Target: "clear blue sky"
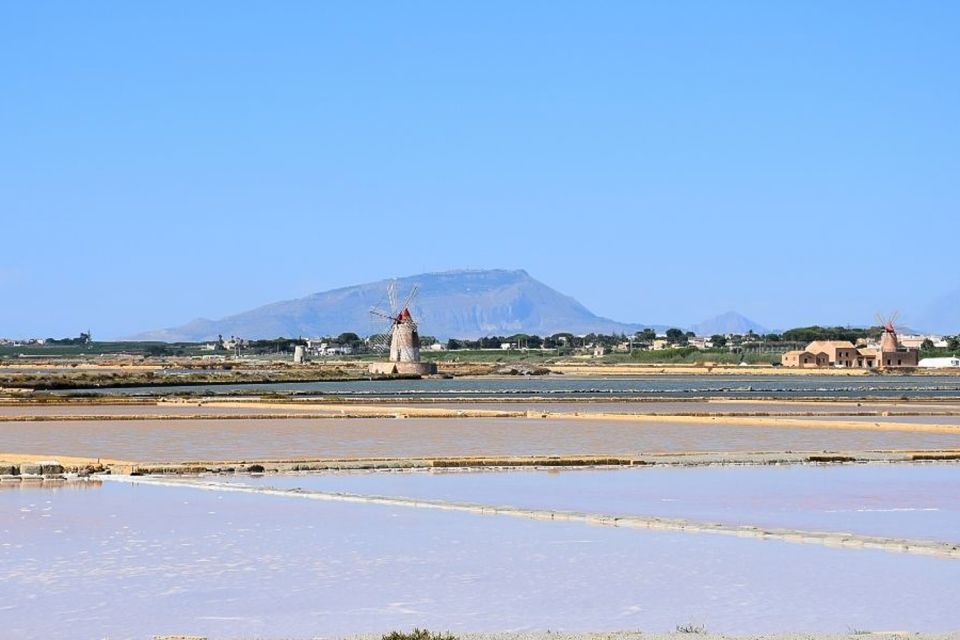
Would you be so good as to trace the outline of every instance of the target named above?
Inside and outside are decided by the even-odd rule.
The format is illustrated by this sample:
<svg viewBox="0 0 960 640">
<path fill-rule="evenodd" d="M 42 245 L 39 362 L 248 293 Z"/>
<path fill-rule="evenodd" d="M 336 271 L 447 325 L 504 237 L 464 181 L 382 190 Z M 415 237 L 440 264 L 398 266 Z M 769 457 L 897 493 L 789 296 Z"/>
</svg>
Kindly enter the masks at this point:
<svg viewBox="0 0 960 640">
<path fill-rule="evenodd" d="M 265 303 L 383 277 L 457 268 L 522 268 L 605 316 L 625 321 L 685 324 L 733 308 L 773 328 L 812 323 L 868 323 L 876 311 L 899 308 L 908 319 L 931 299 L 960 287 L 957 234 L 960 187 L 960 2 L 855 2 L 41 2 L 5 2 L 0 12 L 0 336 L 73 335 L 90 327 L 100 339 L 232 313 Z"/>
</svg>

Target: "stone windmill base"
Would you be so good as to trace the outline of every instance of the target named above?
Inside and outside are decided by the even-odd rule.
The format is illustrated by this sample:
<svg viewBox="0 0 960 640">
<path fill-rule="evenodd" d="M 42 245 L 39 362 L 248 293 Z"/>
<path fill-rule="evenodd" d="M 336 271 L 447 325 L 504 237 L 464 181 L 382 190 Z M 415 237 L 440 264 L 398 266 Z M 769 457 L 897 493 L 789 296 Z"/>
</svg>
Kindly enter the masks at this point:
<svg viewBox="0 0 960 640">
<path fill-rule="evenodd" d="M 423 362 L 397 362 L 389 361 L 387 362 L 377 362 L 369 364 L 369 373 L 377 375 L 431 375 L 437 373 L 437 366 L 435 363 Z"/>
</svg>

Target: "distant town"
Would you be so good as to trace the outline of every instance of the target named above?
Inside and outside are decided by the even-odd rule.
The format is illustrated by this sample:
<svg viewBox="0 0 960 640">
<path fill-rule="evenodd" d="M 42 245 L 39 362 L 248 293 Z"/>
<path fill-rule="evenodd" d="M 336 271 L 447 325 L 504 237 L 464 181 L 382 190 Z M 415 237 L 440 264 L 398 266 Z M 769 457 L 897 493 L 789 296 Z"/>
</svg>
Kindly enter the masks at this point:
<svg viewBox="0 0 960 640">
<path fill-rule="evenodd" d="M 840 368 L 891 369 L 960 367 L 960 335 L 897 333 L 891 322 L 867 328 L 810 326 L 791 329 L 780 333 L 719 334 L 703 336 L 677 328 L 660 331 L 645 329 L 632 334 L 586 334 L 558 333 L 548 336 L 521 334 L 440 340 L 431 336 L 419 336 L 420 346 L 426 359 L 467 358 L 472 355 L 490 358 L 559 356 L 617 362 L 768 365 L 799 368 Z M 328 336 L 264 339 L 248 339 L 234 335 L 200 343 L 122 342 L 96 342 L 89 331 L 72 338 L 0 339 L 0 356 L 11 358 L 51 357 L 82 354 L 127 355 L 144 357 L 193 356 L 222 360 L 246 357 L 296 357 L 299 364 L 314 359 L 328 360 L 371 357 L 382 354 L 386 349 L 382 336 L 364 336 L 351 332 Z"/>
</svg>

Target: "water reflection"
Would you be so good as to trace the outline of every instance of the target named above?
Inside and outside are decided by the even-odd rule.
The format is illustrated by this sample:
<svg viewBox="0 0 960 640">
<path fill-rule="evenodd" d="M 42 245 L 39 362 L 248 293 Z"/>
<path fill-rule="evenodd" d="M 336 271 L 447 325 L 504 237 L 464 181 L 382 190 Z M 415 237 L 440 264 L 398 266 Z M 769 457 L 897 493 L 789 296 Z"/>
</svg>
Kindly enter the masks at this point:
<svg viewBox="0 0 960 640">
<path fill-rule="evenodd" d="M 960 431 L 943 433 L 779 427 L 775 428 L 703 423 L 673 423 L 590 420 L 488 418 L 422 419 L 293 419 L 188 420 L 0 422 L 0 452 L 55 452 L 61 456 L 157 461 L 266 459 L 433 457 L 481 455 L 635 455 L 639 453 L 714 451 L 851 451 L 908 449 L 960 449 Z"/>
<path fill-rule="evenodd" d="M 92 478 L 67 479 L 55 478 L 36 478 L 24 477 L 16 480 L 8 479 L 0 480 L 0 491 L 5 490 L 81 490 L 98 489 L 102 487 L 103 483 L 100 479 Z"/>
<path fill-rule="evenodd" d="M 110 483 L 98 491 L 0 492 L 0 597 L 6 638 L 149 637 L 156 634 L 188 633 L 216 637 L 307 637 L 381 632 L 418 625 L 455 631 L 521 629 L 582 631 L 632 628 L 663 632 L 692 619 L 719 633 L 844 632 L 850 628 L 940 632 L 960 628 L 960 612 L 955 603 L 960 561 L 701 535 L 650 532 L 378 506 L 323 503 L 284 498 Z"/>
<path fill-rule="evenodd" d="M 737 466 L 682 468 L 661 467 L 620 469 L 476 472 L 373 472 L 206 476 L 210 481 L 239 483 L 273 487 L 447 501 L 616 515 L 654 516 L 724 524 L 852 533 L 960 543 L 960 463 L 940 464 L 888 464 L 817 466 Z"/>
</svg>

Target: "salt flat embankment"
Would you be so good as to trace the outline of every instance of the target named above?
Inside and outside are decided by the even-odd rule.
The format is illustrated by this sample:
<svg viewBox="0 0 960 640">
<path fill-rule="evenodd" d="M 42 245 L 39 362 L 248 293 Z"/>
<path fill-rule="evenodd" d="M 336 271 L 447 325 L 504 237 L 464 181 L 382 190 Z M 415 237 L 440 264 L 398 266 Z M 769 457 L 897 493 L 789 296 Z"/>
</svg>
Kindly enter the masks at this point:
<svg viewBox="0 0 960 640">
<path fill-rule="evenodd" d="M 526 410 L 531 404 L 476 402 L 442 406 L 431 403 L 283 402 L 203 400 L 194 402 L 58 404 L 9 403 L 0 410 L 0 460 L 15 461 L 42 458 L 61 458 L 75 464 L 111 460 L 115 463 L 164 465 L 216 463 L 223 468 L 235 464 L 303 462 L 326 463 L 372 460 L 437 466 L 519 464 L 627 464 L 676 463 L 676 455 L 692 462 L 800 462 L 815 459 L 911 460 L 925 452 L 930 457 L 951 458 L 960 450 L 960 417 L 956 402 L 855 402 L 719 401 L 601 404 L 606 411 L 579 411 L 590 402 L 543 402 L 548 411 Z"/>
</svg>

